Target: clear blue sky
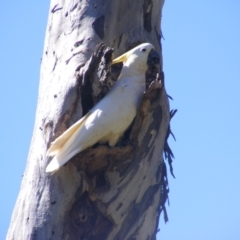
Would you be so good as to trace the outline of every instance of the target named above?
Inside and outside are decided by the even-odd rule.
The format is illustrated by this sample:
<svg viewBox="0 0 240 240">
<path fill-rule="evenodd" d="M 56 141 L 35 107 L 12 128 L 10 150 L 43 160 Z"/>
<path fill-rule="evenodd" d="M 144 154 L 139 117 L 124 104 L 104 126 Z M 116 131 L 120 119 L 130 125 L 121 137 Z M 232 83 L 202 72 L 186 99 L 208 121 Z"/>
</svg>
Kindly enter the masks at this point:
<svg viewBox="0 0 240 240">
<path fill-rule="evenodd" d="M 175 99 L 171 103 L 172 108 L 177 108 L 178 112 L 172 122 L 172 129 L 178 142 L 171 141 L 171 146 L 176 158 L 173 164 L 176 180 L 169 175 L 170 191 L 170 207 L 167 207 L 169 222 L 165 225 L 161 216 L 160 231 L 157 239 L 170 240 L 240 240 L 240 173 L 240 70 L 240 4 L 238 0 L 226 1 L 220 0 L 204 1 L 180 1 L 166 0 L 163 11 L 162 31 L 165 38 L 163 42 L 164 68 L 167 92 Z M 0 123 L 2 130 L 0 141 L 1 151 L 0 188 L 1 192 L 0 205 L 0 239 L 4 239 L 8 228 L 12 211 L 20 188 L 21 177 L 24 172 L 34 124 L 39 80 L 40 62 L 43 50 L 43 45 L 49 5 L 48 1 L 25 1 L 20 2 L 3 2 L 0 17 L 0 108 L 1 112 Z"/>
</svg>

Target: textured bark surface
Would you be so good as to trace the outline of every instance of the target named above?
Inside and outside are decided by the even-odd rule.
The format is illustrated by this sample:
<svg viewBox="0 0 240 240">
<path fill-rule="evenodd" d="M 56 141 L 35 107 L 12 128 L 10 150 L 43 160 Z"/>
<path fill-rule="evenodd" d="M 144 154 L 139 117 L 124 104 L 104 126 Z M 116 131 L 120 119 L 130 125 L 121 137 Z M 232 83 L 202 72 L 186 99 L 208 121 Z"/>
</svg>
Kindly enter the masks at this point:
<svg viewBox="0 0 240 240">
<path fill-rule="evenodd" d="M 166 135 L 169 124 L 169 112 L 168 99 L 164 88 L 158 79 L 150 84 L 155 77 L 155 72 L 151 69 L 152 77 L 148 75 L 147 87 L 150 86 L 144 95 L 141 106 L 133 124 L 116 147 L 111 148 L 103 145 L 96 145 L 77 155 L 57 172 L 52 175 L 45 173 L 46 166 L 50 159 L 46 157 L 46 152 L 51 142 L 89 110 L 100 99 L 104 96 L 116 79 L 120 66 L 113 67 L 110 75 L 110 58 L 113 47 L 115 57 L 142 42 L 151 42 L 161 54 L 160 35 L 161 12 L 163 1 L 151 0 L 128 1 L 130 0 L 116 1 L 105 0 L 99 1 L 71 1 L 56 0 L 51 1 L 42 62 L 41 71 L 38 103 L 35 126 L 26 169 L 23 178 L 20 192 L 13 213 L 7 239 L 34 239 L 38 240 L 57 239 L 89 239 L 94 240 L 155 239 L 158 225 L 159 211 L 163 198 L 162 193 L 163 153 Z M 101 41 L 111 48 L 106 49 L 100 44 L 92 57 L 95 48 Z M 158 71 L 162 71 L 162 62 Z"/>
</svg>

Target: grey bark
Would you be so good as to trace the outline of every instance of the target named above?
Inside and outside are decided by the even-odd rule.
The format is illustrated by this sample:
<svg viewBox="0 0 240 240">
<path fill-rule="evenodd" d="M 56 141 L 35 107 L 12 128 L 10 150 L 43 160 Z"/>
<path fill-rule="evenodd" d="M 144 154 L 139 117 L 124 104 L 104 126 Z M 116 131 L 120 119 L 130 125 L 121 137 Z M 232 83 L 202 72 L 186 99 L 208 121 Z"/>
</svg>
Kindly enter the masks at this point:
<svg viewBox="0 0 240 240">
<path fill-rule="evenodd" d="M 57 172 L 51 175 L 45 173 L 46 166 L 50 159 L 46 156 L 46 152 L 51 142 L 85 114 L 90 107 L 104 95 L 104 86 L 110 87 L 109 81 L 116 79 L 116 75 L 109 76 L 109 63 L 104 62 L 102 56 L 106 56 L 106 50 L 100 51 L 100 55 L 96 57 L 97 64 L 92 60 L 88 61 L 97 44 L 103 42 L 108 46 L 114 48 L 115 57 L 142 42 L 151 42 L 161 54 L 160 35 L 160 25 L 163 0 L 115 1 L 106 0 L 98 1 L 74 1 L 51 0 L 50 9 L 41 68 L 38 102 L 35 125 L 27 164 L 18 198 L 13 213 L 8 233 L 6 239 L 34 239 L 38 240 L 57 239 L 105 239 L 112 240 L 137 239 L 141 240 L 156 239 L 162 194 L 163 150 L 169 122 L 169 109 L 168 100 L 164 87 L 160 81 L 154 81 L 145 93 L 137 116 L 125 139 L 117 146 L 112 148 L 102 145 L 94 146 L 77 155 Z M 99 78 L 103 78 L 103 83 L 97 83 Z M 162 71 L 162 62 L 158 71 Z M 102 65 L 106 68 L 101 72 Z"/>
</svg>

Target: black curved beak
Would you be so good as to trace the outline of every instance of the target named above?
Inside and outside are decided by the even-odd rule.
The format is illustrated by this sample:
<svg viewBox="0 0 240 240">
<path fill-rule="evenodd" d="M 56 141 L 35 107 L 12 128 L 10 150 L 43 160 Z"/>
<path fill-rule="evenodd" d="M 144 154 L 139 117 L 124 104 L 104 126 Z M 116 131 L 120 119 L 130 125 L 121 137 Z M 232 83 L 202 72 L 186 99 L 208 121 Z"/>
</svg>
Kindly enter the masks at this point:
<svg viewBox="0 0 240 240">
<path fill-rule="evenodd" d="M 148 57 L 147 63 L 149 66 L 153 66 L 153 65 L 161 63 L 160 62 L 160 57 L 157 51 L 152 49 L 149 54 Z"/>
</svg>

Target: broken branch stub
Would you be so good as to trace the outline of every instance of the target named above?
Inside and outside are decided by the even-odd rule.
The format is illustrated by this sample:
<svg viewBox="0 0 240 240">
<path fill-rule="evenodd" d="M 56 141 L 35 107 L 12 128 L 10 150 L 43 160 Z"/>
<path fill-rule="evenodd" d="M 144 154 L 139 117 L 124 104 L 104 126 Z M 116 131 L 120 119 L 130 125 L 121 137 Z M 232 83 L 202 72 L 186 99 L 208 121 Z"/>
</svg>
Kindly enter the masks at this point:
<svg viewBox="0 0 240 240">
<path fill-rule="evenodd" d="M 85 65 L 76 69 L 76 79 L 80 82 L 81 102 L 82 100 L 83 116 L 99 101 L 105 96 L 110 89 L 113 84 L 110 72 L 111 72 L 111 64 L 113 49 L 108 47 L 103 43 L 99 43 L 96 47 L 93 53 L 90 58 Z"/>
</svg>

